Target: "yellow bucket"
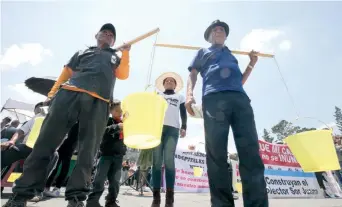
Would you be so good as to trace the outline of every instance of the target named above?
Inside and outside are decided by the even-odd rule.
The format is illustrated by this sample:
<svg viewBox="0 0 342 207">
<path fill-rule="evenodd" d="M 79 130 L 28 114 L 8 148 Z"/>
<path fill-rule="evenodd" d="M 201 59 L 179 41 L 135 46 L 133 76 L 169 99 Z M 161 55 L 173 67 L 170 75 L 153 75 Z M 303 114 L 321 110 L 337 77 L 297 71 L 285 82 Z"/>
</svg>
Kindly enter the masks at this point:
<svg viewBox="0 0 342 207">
<path fill-rule="evenodd" d="M 26 144 L 28 147 L 33 148 L 36 142 L 40 132 L 41 127 L 45 118 L 46 117 L 37 117 L 36 116 L 35 121 L 31 130 L 28 138 Z"/>
<path fill-rule="evenodd" d="M 135 93 L 128 96 L 122 101 L 122 108 L 124 116 L 123 121 L 123 126 L 124 142 L 126 146 L 131 148 L 138 149 L 150 149 L 155 147 L 159 145 L 161 141 L 161 137 L 165 115 L 168 105 L 165 99 L 161 96 L 153 92 L 143 92 L 139 93 Z"/>
<path fill-rule="evenodd" d="M 242 193 L 242 183 L 236 183 L 235 186 L 236 190 L 238 193 Z"/>
<path fill-rule="evenodd" d="M 338 159 L 334 145 L 331 130 L 314 130 L 300 133 L 290 136 L 284 139 L 284 140 L 289 147 L 291 151 L 301 166 L 304 172 L 316 172 L 336 170 L 340 169 Z"/>
<path fill-rule="evenodd" d="M 194 177 L 202 177 L 203 173 L 203 168 L 199 167 L 193 167 L 193 173 Z"/>
</svg>

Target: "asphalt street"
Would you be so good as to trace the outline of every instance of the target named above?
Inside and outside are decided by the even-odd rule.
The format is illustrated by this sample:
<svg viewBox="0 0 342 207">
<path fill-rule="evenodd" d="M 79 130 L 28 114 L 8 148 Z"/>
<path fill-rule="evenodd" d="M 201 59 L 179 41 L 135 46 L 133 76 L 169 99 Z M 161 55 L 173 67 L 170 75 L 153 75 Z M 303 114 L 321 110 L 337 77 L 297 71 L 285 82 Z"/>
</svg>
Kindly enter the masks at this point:
<svg viewBox="0 0 342 207">
<path fill-rule="evenodd" d="M 342 199 L 270 199 L 270 207 L 292 207 L 296 206 L 301 207 L 342 207 Z M 127 187 L 122 187 L 118 200 L 119 200 L 119 206 L 124 207 L 150 207 L 152 199 L 151 193 L 145 193 L 144 196 L 139 196 L 139 193 L 136 192 Z M 189 207 L 193 206 L 200 207 L 210 207 L 210 199 L 209 194 L 179 193 L 175 193 L 175 207 Z M 65 201 L 63 197 L 57 198 L 49 199 L 36 203 L 29 202 L 27 206 L 52 207 L 60 207 L 67 206 L 67 202 Z M 1 198 L 1 204 L 3 205 L 8 198 L 11 191 L 11 188 L 5 188 L 4 193 Z M 236 207 L 243 207 L 242 199 L 240 194 L 240 199 L 236 201 Z M 103 206 L 104 204 L 104 197 L 107 192 L 105 192 L 100 201 Z M 162 194 L 163 198 L 164 198 L 165 194 Z"/>
</svg>

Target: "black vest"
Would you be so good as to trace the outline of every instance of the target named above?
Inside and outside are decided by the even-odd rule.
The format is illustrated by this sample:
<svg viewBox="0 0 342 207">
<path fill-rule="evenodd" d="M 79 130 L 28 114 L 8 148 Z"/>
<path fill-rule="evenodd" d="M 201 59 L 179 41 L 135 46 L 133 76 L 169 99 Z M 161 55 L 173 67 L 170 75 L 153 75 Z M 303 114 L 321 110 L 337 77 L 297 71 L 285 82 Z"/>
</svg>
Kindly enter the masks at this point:
<svg viewBox="0 0 342 207">
<path fill-rule="evenodd" d="M 120 62 L 120 58 L 116 55 L 116 50 L 110 49 L 112 48 L 101 49 L 97 47 L 90 47 L 83 51 L 79 51 L 72 57 L 67 66 L 73 70 L 73 74 L 68 83 L 68 84 L 88 91 L 97 93 L 100 96 L 106 99 L 113 99 L 113 91 L 116 79 L 115 73 L 115 69 L 119 66 Z"/>
</svg>

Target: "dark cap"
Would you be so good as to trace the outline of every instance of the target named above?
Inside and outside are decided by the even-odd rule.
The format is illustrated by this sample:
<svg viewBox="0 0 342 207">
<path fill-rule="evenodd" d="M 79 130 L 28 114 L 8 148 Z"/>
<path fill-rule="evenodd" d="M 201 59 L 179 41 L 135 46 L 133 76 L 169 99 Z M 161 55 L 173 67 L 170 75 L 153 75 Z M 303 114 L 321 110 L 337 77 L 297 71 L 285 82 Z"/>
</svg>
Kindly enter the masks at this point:
<svg viewBox="0 0 342 207">
<path fill-rule="evenodd" d="M 114 37 L 115 40 L 116 38 L 116 31 L 114 26 L 112 25 L 114 24 L 108 23 L 104 24 L 101 28 L 100 31 L 107 30 L 111 31 L 113 33 Z"/>
<path fill-rule="evenodd" d="M 35 109 L 39 107 L 43 107 L 44 105 L 44 103 L 42 102 L 40 102 L 36 104 L 34 108 Z"/>
<path fill-rule="evenodd" d="M 219 26 L 223 27 L 226 33 L 226 37 L 228 36 L 229 32 L 229 27 L 226 23 L 219 20 L 214 20 L 216 21 L 213 21 L 209 27 L 205 30 L 204 37 L 207 42 L 209 38 L 209 36 L 211 32 L 214 27 Z"/>
</svg>

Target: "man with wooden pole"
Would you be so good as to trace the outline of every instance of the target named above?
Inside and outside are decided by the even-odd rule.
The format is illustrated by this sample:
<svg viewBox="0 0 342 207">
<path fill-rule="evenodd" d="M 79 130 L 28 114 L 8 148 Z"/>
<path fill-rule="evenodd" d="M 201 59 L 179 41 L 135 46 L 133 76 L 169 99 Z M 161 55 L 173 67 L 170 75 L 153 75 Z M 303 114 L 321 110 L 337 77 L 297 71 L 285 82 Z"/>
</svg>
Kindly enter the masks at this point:
<svg viewBox="0 0 342 207">
<path fill-rule="evenodd" d="M 189 67 L 190 74 L 188 80 L 186 106 L 187 110 L 190 115 L 194 115 L 191 105 L 195 103 L 193 92 L 197 79 L 198 73 L 200 73 L 203 79 L 202 98 L 202 103 L 205 133 L 206 157 L 207 164 L 212 207 L 234 207 L 234 202 L 232 191 L 232 185 L 228 168 L 227 157 L 228 133 L 231 125 L 240 161 L 239 165 L 243 188 L 244 207 L 268 207 L 268 199 L 264 177 L 264 165 L 259 154 L 259 150 L 258 137 L 254 119 L 254 114 L 248 97 L 243 87 L 258 59 L 258 53 L 253 51 L 249 53 L 250 61 L 243 75 L 240 71 L 237 59 L 233 56 L 231 51 L 224 44 L 229 32 L 229 26 L 224 22 L 216 20 L 207 28 L 204 34 L 205 40 L 211 43 L 211 47 L 198 50 L 197 54 Z"/>
<path fill-rule="evenodd" d="M 45 119 L 41 128 L 39 136 L 29 157 L 25 160 L 24 169 L 22 176 L 16 180 L 12 196 L 3 207 L 26 207 L 27 200 L 32 198 L 36 189 L 43 190 L 45 185 L 45 179 L 47 175 L 47 167 L 50 161 L 51 156 L 62 142 L 65 135 L 74 124 L 78 121 L 79 125 L 78 150 L 78 161 L 68 182 L 66 189 L 65 195 L 68 202 L 68 207 L 84 207 L 83 201 L 86 200 L 89 189 L 88 181 L 91 173 L 94 156 L 99 146 L 105 129 L 109 114 L 109 105 L 113 97 L 113 91 L 116 78 L 124 80 L 128 78 L 129 72 L 129 55 L 130 45 L 124 45 L 119 49 L 123 52 L 121 59 L 116 55 L 117 50 L 110 48 L 114 45 L 116 38 L 116 32 L 115 27 L 111 24 L 104 24 L 95 36 L 97 42 L 97 46 L 87 48 L 83 51 L 76 52 L 64 67 L 62 72 L 48 96 L 49 97 L 47 101 L 51 101 L 49 112 Z"/>
</svg>

